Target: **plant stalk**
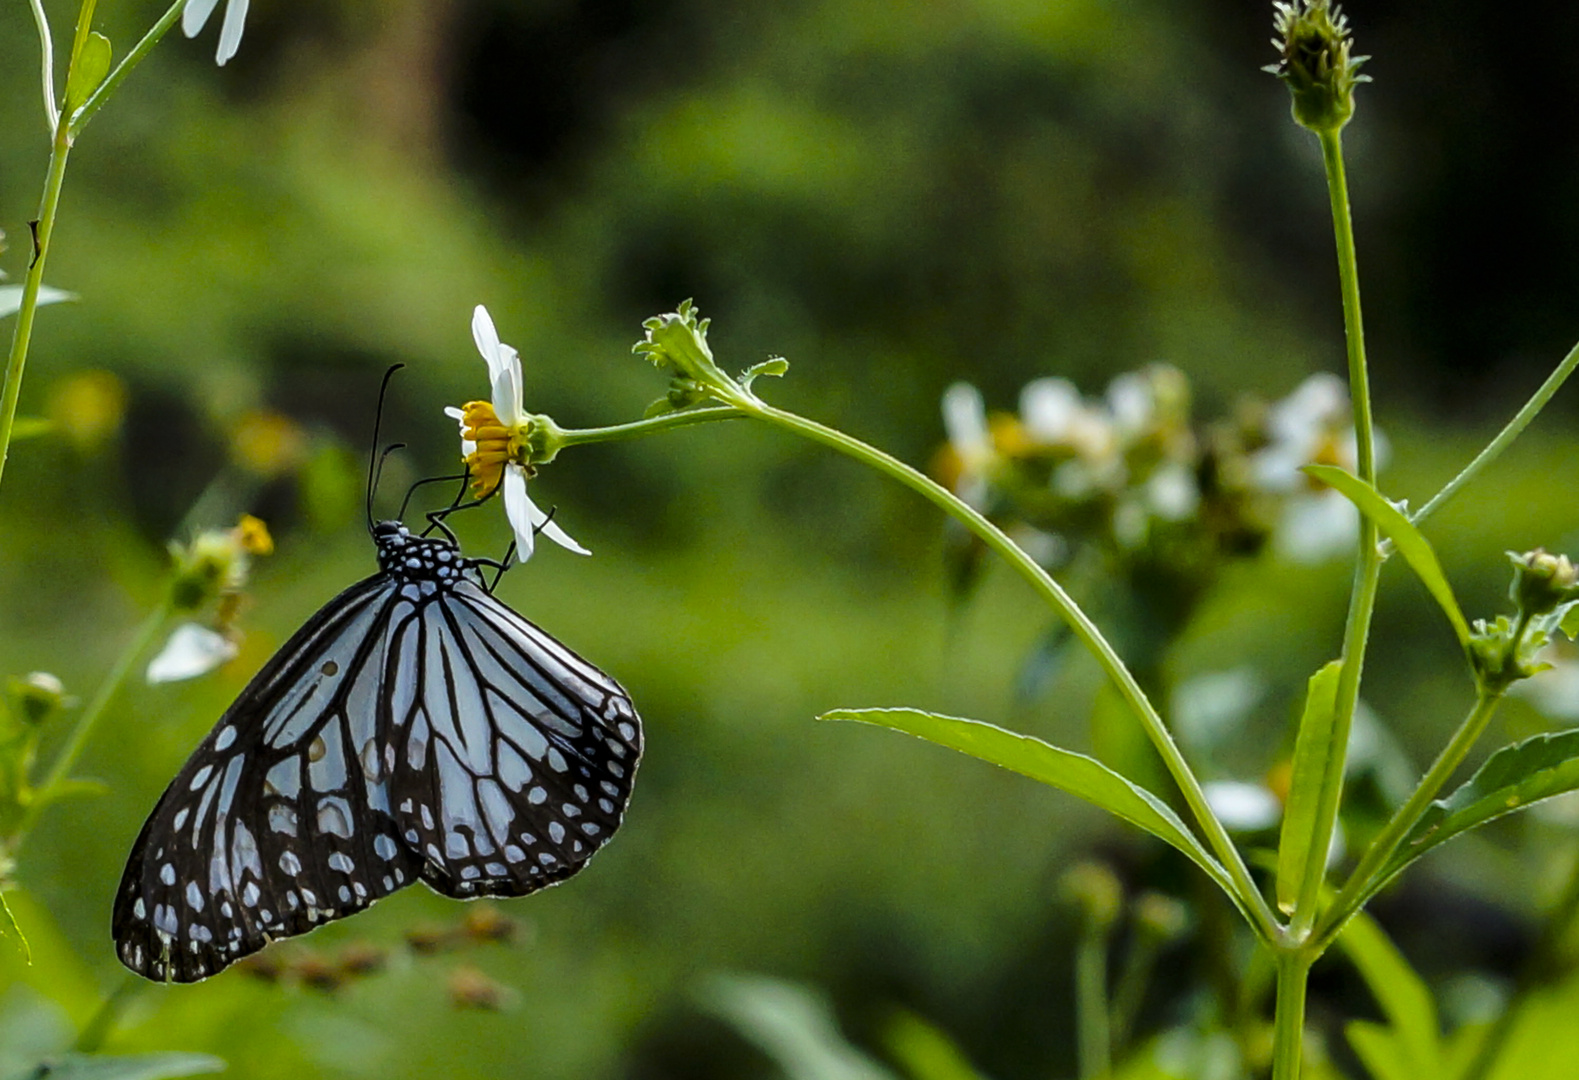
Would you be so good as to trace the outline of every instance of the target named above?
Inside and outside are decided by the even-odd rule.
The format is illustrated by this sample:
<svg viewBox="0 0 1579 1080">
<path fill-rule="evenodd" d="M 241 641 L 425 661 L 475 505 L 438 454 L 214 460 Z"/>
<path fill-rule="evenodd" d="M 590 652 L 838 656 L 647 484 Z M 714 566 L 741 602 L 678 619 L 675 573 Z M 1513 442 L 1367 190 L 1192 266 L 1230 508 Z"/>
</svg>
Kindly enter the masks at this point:
<svg viewBox="0 0 1579 1080">
<path fill-rule="evenodd" d="M 1283 950 L 1277 954 L 1277 967 L 1272 1080 L 1298 1080 L 1301 1068 L 1303 1034 L 1309 969 L 1313 959 L 1303 950 Z"/>
</svg>

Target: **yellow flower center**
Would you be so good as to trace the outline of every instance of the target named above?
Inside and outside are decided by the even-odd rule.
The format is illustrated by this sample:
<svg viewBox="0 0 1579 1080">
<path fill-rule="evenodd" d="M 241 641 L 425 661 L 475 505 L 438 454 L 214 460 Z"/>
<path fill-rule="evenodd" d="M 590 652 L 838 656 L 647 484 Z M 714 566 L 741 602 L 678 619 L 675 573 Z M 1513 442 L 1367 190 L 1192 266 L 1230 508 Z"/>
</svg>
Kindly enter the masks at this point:
<svg viewBox="0 0 1579 1080">
<path fill-rule="evenodd" d="M 479 498 L 492 494 L 501 482 L 505 465 L 512 462 L 524 465 L 526 431 L 524 426 L 513 428 L 505 426 L 497 416 L 491 403 L 486 401 L 471 401 L 462 406 L 462 433 L 464 438 L 475 443 L 475 449 L 464 458 L 472 474 L 471 484 L 474 495 Z"/>
</svg>

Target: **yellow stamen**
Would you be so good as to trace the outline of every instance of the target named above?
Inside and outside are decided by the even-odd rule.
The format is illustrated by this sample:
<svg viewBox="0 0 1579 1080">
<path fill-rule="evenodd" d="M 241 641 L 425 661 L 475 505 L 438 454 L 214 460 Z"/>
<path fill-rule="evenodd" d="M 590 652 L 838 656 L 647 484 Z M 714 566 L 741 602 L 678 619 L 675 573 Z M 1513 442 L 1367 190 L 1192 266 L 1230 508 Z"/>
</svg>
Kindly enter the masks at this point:
<svg viewBox="0 0 1579 1080">
<path fill-rule="evenodd" d="M 465 459 L 472 473 L 471 487 L 475 496 L 481 498 L 493 493 L 501 483 L 505 465 L 512 461 L 520 462 L 524 440 L 524 430 L 507 427 L 502 424 L 489 401 L 470 401 L 462 407 L 462 438 L 475 443 L 475 449 Z"/>
<path fill-rule="evenodd" d="M 249 514 L 242 514 L 233 532 L 237 542 L 243 550 L 254 556 L 266 556 L 272 553 L 274 546 L 272 538 L 264 522 L 260 519 Z"/>
</svg>

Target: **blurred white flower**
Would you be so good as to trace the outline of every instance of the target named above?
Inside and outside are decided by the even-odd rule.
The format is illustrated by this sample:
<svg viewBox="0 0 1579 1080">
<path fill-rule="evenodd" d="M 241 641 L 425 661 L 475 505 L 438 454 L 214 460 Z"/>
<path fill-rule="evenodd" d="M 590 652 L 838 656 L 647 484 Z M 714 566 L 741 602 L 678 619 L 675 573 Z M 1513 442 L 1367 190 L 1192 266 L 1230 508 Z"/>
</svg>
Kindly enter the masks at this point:
<svg viewBox="0 0 1579 1080">
<path fill-rule="evenodd" d="M 237 53 L 242 36 L 250 0 L 227 0 L 216 56 L 217 65 L 222 66 Z M 188 38 L 195 37 L 203 28 L 217 5 L 219 0 L 189 0 L 182 14 L 182 30 Z"/>
<path fill-rule="evenodd" d="M 1199 507 L 1200 497 L 1195 471 L 1185 463 L 1176 461 L 1165 461 L 1155 469 L 1145 483 L 1145 500 L 1148 511 L 1157 518 L 1168 521 L 1181 521 L 1192 517 Z"/>
<path fill-rule="evenodd" d="M 1088 463 L 1106 463 L 1116 458 L 1119 447 L 1112 422 L 1105 410 L 1087 404 L 1071 381 L 1056 377 L 1044 377 L 1032 381 L 1022 389 L 1020 401 L 1021 423 L 1027 434 L 1036 442 L 1047 446 L 1068 447 Z"/>
<path fill-rule="evenodd" d="M 1307 378 L 1286 398 L 1272 406 L 1267 417 L 1268 445 L 1252 454 L 1252 476 L 1259 490 L 1288 497 L 1273 541 L 1279 553 L 1294 561 L 1308 563 L 1325 560 L 1352 547 L 1359 532 L 1359 514 L 1350 501 L 1334 490 L 1317 486 L 1300 469 L 1312 463 L 1335 464 L 1351 470 L 1356 467 L 1357 451 L 1346 383 L 1332 373 L 1318 373 Z M 1378 431 L 1376 438 L 1377 465 L 1386 455 L 1386 443 Z"/>
<path fill-rule="evenodd" d="M 1264 785 L 1239 781 L 1211 781 L 1203 784 L 1203 792 L 1213 812 L 1227 829 L 1232 831 L 1251 832 L 1267 829 L 1277 824 L 1282 815 L 1282 805 L 1274 793 Z"/>
<path fill-rule="evenodd" d="M 1549 669 L 1513 684 L 1509 692 L 1526 700 L 1536 709 L 1551 719 L 1571 722 L 1579 719 L 1579 660 L 1571 649 L 1560 646 L 1554 642 L 1539 651 L 1533 659 L 1551 665 Z"/>
<path fill-rule="evenodd" d="M 190 679 L 207 673 L 236 656 L 239 648 L 233 641 L 212 629 L 195 623 L 183 623 L 174 630 L 161 651 L 149 664 L 146 673 L 147 683 L 154 684 Z"/>
<path fill-rule="evenodd" d="M 942 400 L 942 413 L 945 431 L 951 448 L 959 463 L 959 476 L 954 486 L 956 494 L 969 505 L 978 510 L 984 509 L 987 499 L 988 475 L 996 456 L 987 420 L 984 401 L 978 389 L 969 383 L 957 382 L 947 387 Z"/>
<path fill-rule="evenodd" d="M 444 412 L 459 422 L 463 455 L 471 471 L 473 490 L 483 498 L 502 488 L 503 503 L 516 540 L 519 560 L 526 561 L 533 553 L 535 536 L 538 531 L 563 547 L 578 554 L 591 554 L 532 502 L 527 493 L 528 465 L 524 464 L 530 417 L 524 409 L 520 358 L 517 350 L 501 342 L 489 313 L 481 304 L 474 309 L 472 324 L 473 339 L 489 368 L 492 401 L 469 401 L 464 408 L 447 407 Z"/>
</svg>

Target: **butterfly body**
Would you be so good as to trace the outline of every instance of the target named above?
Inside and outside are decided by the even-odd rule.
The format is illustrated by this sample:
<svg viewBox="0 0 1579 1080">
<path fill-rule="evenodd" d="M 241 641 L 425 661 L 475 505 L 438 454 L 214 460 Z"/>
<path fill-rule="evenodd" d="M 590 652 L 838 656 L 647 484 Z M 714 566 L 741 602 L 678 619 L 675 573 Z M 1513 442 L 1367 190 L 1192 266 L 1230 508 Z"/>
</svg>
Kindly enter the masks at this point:
<svg viewBox="0 0 1579 1080">
<path fill-rule="evenodd" d="M 134 845 L 115 903 L 112 928 L 119 958 L 134 972 L 159 981 L 195 982 L 273 941 L 353 913 L 420 878 L 440 894 L 459 898 L 524 895 L 575 874 L 620 825 L 642 747 L 640 720 L 620 685 L 493 597 L 473 561 L 448 540 L 414 535 L 398 522 L 381 522 L 373 530 L 380 571 L 331 599 L 287 642 L 240 694 L 163 794 Z"/>
</svg>

